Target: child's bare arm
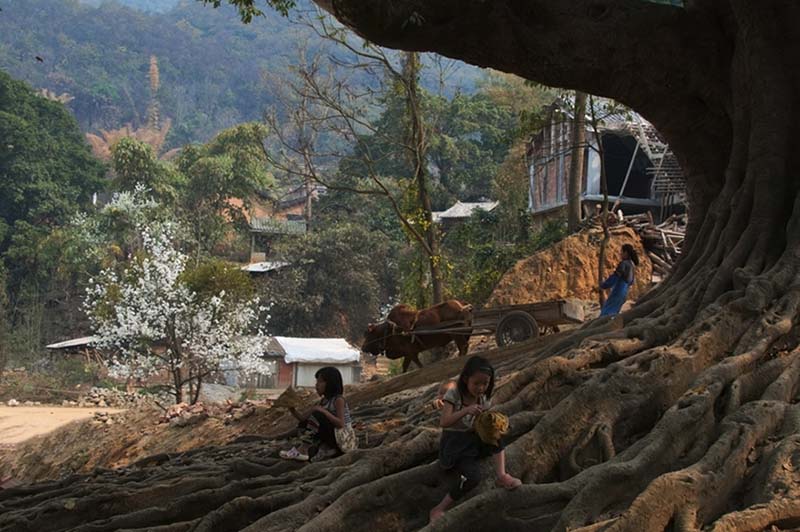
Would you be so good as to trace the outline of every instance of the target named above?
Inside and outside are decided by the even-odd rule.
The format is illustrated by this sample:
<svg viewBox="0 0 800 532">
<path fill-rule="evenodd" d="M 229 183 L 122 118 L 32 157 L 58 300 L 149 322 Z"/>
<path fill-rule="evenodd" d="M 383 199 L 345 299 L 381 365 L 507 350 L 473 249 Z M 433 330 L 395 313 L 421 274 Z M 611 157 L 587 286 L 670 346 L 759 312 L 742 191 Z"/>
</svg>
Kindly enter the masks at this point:
<svg viewBox="0 0 800 532">
<path fill-rule="evenodd" d="M 443 399 L 448 390 L 455 388 L 456 385 L 454 381 L 449 379 L 442 382 L 438 390 L 437 395 L 433 402 L 435 408 L 440 409 L 443 407 L 444 403 Z"/>
<path fill-rule="evenodd" d="M 482 407 L 477 404 L 467 406 L 457 411 L 455 411 L 453 403 L 444 402 L 440 419 L 440 426 L 443 428 L 447 428 L 452 426 L 458 422 L 463 417 L 469 414 L 476 415 L 482 411 Z"/>
</svg>

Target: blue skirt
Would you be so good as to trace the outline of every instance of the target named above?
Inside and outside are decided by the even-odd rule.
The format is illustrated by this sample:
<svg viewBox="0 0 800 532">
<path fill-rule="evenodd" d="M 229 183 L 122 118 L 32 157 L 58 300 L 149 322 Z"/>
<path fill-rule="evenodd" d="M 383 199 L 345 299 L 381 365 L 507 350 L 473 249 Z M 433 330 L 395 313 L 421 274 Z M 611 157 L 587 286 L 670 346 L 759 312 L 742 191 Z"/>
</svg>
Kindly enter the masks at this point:
<svg viewBox="0 0 800 532">
<path fill-rule="evenodd" d="M 622 280 L 618 280 L 615 284 L 610 293 L 601 310 L 600 316 L 606 316 L 619 314 L 623 305 L 625 302 L 630 286 L 628 283 Z"/>
</svg>

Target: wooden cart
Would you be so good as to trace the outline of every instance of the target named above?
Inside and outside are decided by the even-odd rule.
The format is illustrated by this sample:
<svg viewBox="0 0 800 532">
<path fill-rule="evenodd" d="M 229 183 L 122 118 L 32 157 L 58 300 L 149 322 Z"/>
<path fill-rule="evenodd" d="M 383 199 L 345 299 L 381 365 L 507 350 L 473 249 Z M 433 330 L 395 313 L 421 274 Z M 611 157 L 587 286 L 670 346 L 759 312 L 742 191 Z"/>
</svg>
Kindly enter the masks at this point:
<svg viewBox="0 0 800 532">
<path fill-rule="evenodd" d="M 550 330 L 557 330 L 559 325 L 583 323 L 584 317 L 583 307 L 575 300 L 556 300 L 545 302 L 503 306 L 473 310 L 471 325 L 463 322 L 444 322 L 435 327 L 418 328 L 407 334 L 420 335 L 443 333 L 454 334 L 463 334 L 471 336 L 494 335 L 498 345 L 502 347 L 526 341 Z"/>
</svg>

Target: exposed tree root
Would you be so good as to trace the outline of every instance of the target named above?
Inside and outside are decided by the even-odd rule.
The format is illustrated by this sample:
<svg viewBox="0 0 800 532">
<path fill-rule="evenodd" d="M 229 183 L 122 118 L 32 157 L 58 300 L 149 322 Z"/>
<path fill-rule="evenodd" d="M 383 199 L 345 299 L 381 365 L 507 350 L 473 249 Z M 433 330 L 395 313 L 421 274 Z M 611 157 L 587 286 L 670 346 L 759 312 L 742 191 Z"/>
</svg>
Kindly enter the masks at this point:
<svg viewBox="0 0 800 532">
<path fill-rule="evenodd" d="M 487 530 L 500 526 L 509 530 L 649 530 L 684 529 L 755 530 L 765 526 L 790 527 L 800 518 L 795 500 L 800 488 L 795 468 L 800 466 L 800 412 L 793 405 L 800 383 L 800 351 L 774 351 L 793 342 L 798 297 L 790 290 L 762 313 L 754 316 L 741 310 L 736 299 L 707 313 L 666 346 L 650 347 L 648 342 L 604 330 L 565 349 L 562 334 L 533 346 L 489 354 L 502 378 L 496 396 L 500 409 L 510 415 L 513 428 L 507 454 L 509 469 L 527 482 L 512 493 L 493 488 L 491 464 L 484 465 L 485 482 L 430 530 Z M 151 458 L 121 472 L 100 470 L 92 475 L 0 491 L 0 528 L 11 530 L 262 530 L 413 530 L 427 527 L 427 512 L 447 490 L 452 479 L 442 474 L 435 462 L 438 440 L 435 411 L 430 406 L 440 378 L 455 376 L 463 360 L 449 360 L 429 366 L 430 374 L 415 371 L 400 377 L 406 387 L 380 397 L 378 384 L 352 395 L 354 417 L 365 424 L 363 449 L 327 462 L 303 465 L 276 459 L 279 442 L 252 441 Z M 389 380 L 389 391 L 400 386 Z"/>
</svg>

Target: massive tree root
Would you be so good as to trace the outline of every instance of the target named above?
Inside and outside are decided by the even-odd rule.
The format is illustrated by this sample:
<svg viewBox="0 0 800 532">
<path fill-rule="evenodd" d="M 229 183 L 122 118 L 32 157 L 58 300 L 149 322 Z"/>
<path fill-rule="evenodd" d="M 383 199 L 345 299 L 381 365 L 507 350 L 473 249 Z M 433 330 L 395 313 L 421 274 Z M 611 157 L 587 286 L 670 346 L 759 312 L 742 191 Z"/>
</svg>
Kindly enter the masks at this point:
<svg viewBox="0 0 800 532">
<path fill-rule="evenodd" d="M 795 501 L 800 485 L 795 462 L 800 461 L 800 410 L 794 403 L 800 387 L 800 350 L 797 346 L 795 323 L 800 297 L 791 290 L 761 314 L 743 313 L 735 300 L 705 315 L 668 345 L 654 347 L 602 330 L 597 336 L 618 336 L 599 341 L 591 337 L 564 351 L 567 334 L 539 339 L 536 344 L 488 354 L 502 378 L 496 397 L 512 422 L 512 441 L 507 450 L 510 471 L 525 478 L 525 485 L 513 493 L 493 488 L 489 463 L 484 484 L 430 529 L 486 530 L 500 526 L 512 530 L 697 530 L 708 525 L 720 530 L 756 530 L 797 526 L 800 515 Z M 202 449 L 172 457 L 158 457 L 122 471 L 101 470 L 88 477 L 77 477 L 0 491 L 0 528 L 12 530 L 376 530 L 413 530 L 427 527 L 427 512 L 455 480 L 442 474 L 435 462 L 439 437 L 431 404 L 440 378 L 456 375 L 462 360 L 452 359 L 397 378 L 406 388 L 380 397 L 399 383 L 373 384 L 352 394 L 354 416 L 366 424 L 361 450 L 327 462 L 300 465 L 275 459 L 279 442 L 266 440 Z"/>
<path fill-rule="evenodd" d="M 790 530 L 800 528 L 800 437 L 798 317 L 800 310 L 800 183 L 794 176 L 800 166 L 800 151 L 794 127 L 799 117 L 800 4 L 793 0 L 688 0 L 684 9 L 637 0 L 492 0 L 318 0 L 337 17 L 375 42 L 404 49 L 433 50 L 543 82 L 615 97 L 644 113 L 668 137 L 690 179 L 690 224 L 683 255 L 671 277 L 619 320 L 597 320 L 574 332 L 556 334 L 513 349 L 487 353 L 501 375 L 495 401 L 511 418 L 513 430 L 507 452 L 509 470 L 524 479 L 524 485 L 512 493 L 493 487 L 490 463 L 485 464 L 485 481 L 438 522 L 428 525 L 428 511 L 446 492 L 449 481 L 436 466 L 438 432 L 435 413 L 429 405 L 440 380 L 457 374 L 463 360 L 445 360 L 383 383 L 365 386 L 349 395 L 354 417 L 365 423 L 360 450 L 327 462 L 300 465 L 275 459 L 281 441 L 247 442 L 163 457 L 120 471 L 102 471 L 0 492 L 0 528 L 7 530 L 302 530 L 307 531 L 444 530 L 723 531 Z"/>
</svg>

